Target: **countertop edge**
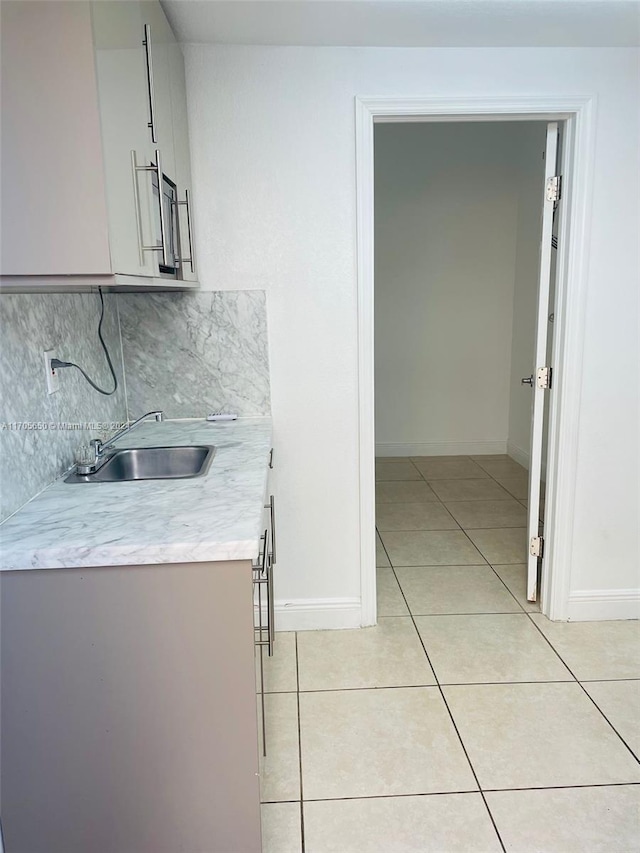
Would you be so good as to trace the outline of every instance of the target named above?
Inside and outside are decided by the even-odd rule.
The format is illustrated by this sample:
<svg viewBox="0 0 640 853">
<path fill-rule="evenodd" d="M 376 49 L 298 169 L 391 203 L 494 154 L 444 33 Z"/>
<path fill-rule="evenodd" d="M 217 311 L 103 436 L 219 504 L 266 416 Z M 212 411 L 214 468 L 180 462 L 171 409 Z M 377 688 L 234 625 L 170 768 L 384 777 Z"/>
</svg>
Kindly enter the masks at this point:
<svg viewBox="0 0 640 853">
<path fill-rule="evenodd" d="M 88 523 L 77 499 L 85 485 L 64 486 L 60 491 L 61 477 L 0 525 L 0 573 L 40 570 L 73 569 L 194 563 L 246 561 L 256 559 L 260 546 L 264 500 L 269 479 L 269 450 L 272 444 L 271 418 L 243 418 L 214 428 L 199 419 L 186 419 L 164 422 L 171 444 L 194 443 L 203 427 L 216 446 L 219 469 L 210 488 L 197 480 L 177 497 L 183 504 L 170 506 L 161 500 L 154 508 L 145 504 L 141 523 L 150 527 L 138 541 L 135 528 L 121 512 L 121 529 L 109 524 L 109 512 L 93 507 L 93 519 Z M 165 438 L 158 434 L 156 424 L 149 424 L 147 429 L 136 433 L 148 447 L 151 440 Z M 140 498 L 131 493 L 128 498 L 130 510 Z M 60 505 L 60 495 L 66 496 L 68 487 L 69 506 Z M 107 522 L 104 530 L 96 521 L 100 516 Z M 188 516 L 187 521 L 176 519 L 176 513 Z M 40 528 L 44 519 L 50 531 Z M 62 524 L 62 535 L 54 530 Z M 65 526 L 71 534 L 65 537 Z"/>
</svg>

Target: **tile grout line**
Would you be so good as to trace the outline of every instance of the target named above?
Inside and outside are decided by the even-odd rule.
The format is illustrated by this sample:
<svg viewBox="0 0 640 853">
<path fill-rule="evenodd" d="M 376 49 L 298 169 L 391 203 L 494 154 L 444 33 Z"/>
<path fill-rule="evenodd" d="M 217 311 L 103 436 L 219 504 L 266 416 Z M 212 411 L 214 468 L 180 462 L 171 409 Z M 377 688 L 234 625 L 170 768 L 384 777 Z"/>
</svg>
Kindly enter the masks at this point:
<svg viewBox="0 0 640 853">
<path fill-rule="evenodd" d="M 524 608 L 517 600 L 506 584 L 498 574 L 494 566 L 487 562 L 487 563 L 520 608 L 523 615 L 525 615 L 544 639 L 547 644 L 562 664 L 567 670 L 571 677 L 572 681 L 566 680 L 543 682 L 528 682 L 524 681 L 518 682 L 495 682 L 495 684 L 514 684 L 529 683 L 534 684 L 547 683 L 551 684 L 574 683 L 578 684 L 582 690 L 620 740 L 631 754 L 635 761 L 640 763 L 640 759 L 606 715 L 591 696 L 566 662 L 532 617 L 533 613 L 524 609 Z M 395 570 L 395 566 L 391 562 L 389 555 L 383 542 L 383 547 L 391 565 L 393 572 L 410 615 L 413 620 L 414 615 L 408 604 L 407 600 Z M 424 614 L 427 615 L 490 615 L 481 613 L 479 614 Z M 493 682 L 471 682 L 470 685 L 489 684 Z M 428 659 L 428 655 L 423 642 L 423 647 Z M 434 669 L 434 675 L 437 681 L 437 676 Z M 448 686 L 461 686 L 453 684 Z M 423 637 L 420 636 L 421 642 Z M 474 546 L 476 545 L 470 540 Z M 481 555 L 485 560 L 484 555 Z M 515 614 L 520 616 L 520 613 Z M 438 681 L 438 685 L 441 683 Z"/>
<path fill-rule="evenodd" d="M 493 564 L 489 564 L 491 568 L 495 575 L 498 579 L 503 585 L 506 590 L 512 597 L 518 606 L 525 615 L 528 615 L 530 611 L 527 611 L 524 606 L 520 603 L 515 595 L 512 591 L 508 586 L 504 580 L 499 574 Z M 501 564 L 504 565 L 521 565 L 519 564 Z M 501 565 L 500 563 L 495 565 Z"/>
<path fill-rule="evenodd" d="M 314 802 L 340 802 L 347 801 L 388 799 L 417 798 L 478 795 L 482 792 L 472 789 L 467 790 L 403 793 L 372 795 L 362 795 L 351 797 L 310 798 L 305 801 L 309 803 Z M 574 785 L 541 786 L 510 788 L 490 788 L 484 789 L 485 793 L 519 792 L 538 791 L 573 790 L 600 788 L 639 787 L 640 782 L 617 782 Z M 297 800 L 268 800 L 261 804 L 266 805 L 289 804 L 297 803 Z"/>
<path fill-rule="evenodd" d="M 481 611 L 461 612 L 429 613 L 421 613 L 413 612 L 411 615 L 422 618 L 422 617 L 437 618 L 441 617 L 476 616 L 495 616 L 499 615 L 510 616 L 521 616 L 523 611 L 520 605 L 516 603 L 519 609 L 494 611 L 494 610 Z M 408 618 L 407 615 L 395 615 L 391 616 L 379 616 L 379 619 L 393 619 Z M 397 567 L 400 568 L 424 568 L 428 571 L 431 568 L 453 568 L 447 566 L 437 567 Z M 636 679 L 607 679 L 610 680 L 638 680 Z M 473 571 L 473 567 L 468 567 L 464 566 L 463 568 L 469 568 Z M 282 692 L 294 692 L 292 691 L 279 691 Z M 390 567 L 378 567 L 381 569 Z M 593 679 L 597 681 L 602 679 Z"/>
<path fill-rule="evenodd" d="M 452 516 L 460 529 L 465 535 L 473 547 L 482 557 L 489 566 L 495 571 L 494 567 L 482 553 L 478 547 L 467 533 L 467 530 L 486 530 L 490 529 L 501 530 L 509 530 L 522 529 L 527 530 L 527 526 L 525 523 L 524 527 L 498 527 L 476 528 L 465 528 Z M 441 499 L 433 489 L 430 482 L 417 467 L 417 465 L 411 460 L 410 460 L 424 481 L 429 487 L 434 494 L 438 503 L 439 503 L 449 512 L 445 501 Z M 510 499 L 518 501 L 519 500 L 500 484 L 489 472 L 485 471 L 486 477 L 479 478 L 465 478 L 467 479 L 475 479 L 482 480 L 489 479 L 494 482 L 510 496 Z M 474 462 L 477 466 L 479 464 L 469 456 L 462 456 L 459 458 L 464 458 Z M 475 500 L 466 502 L 481 503 L 484 501 L 482 500 L 477 501 Z M 417 482 L 415 481 L 387 481 L 390 482 Z M 397 502 L 388 502 L 391 503 L 407 503 L 407 501 L 399 501 Z M 387 532 L 413 532 L 411 531 L 384 531 Z M 381 539 L 382 538 L 376 524 L 376 529 Z M 508 592 L 515 598 L 509 589 Z M 513 563 L 503 564 L 506 565 L 510 565 Z M 391 563 L 388 553 L 387 556 Z M 443 480 L 448 478 L 439 478 Z M 456 501 L 449 501 L 450 503 Z M 385 482 L 384 480 L 379 482 Z M 502 500 L 508 500 L 503 498 Z M 518 605 L 521 606 L 518 601 Z M 461 479 L 466 479 L 464 478 L 458 478 Z M 386 553 L 386 546 L 385 551 Z M 526 552 L 525 557 L 526 559 Z"/>
<path fill-rule="evenodd" d="M 361 795 L 350 797 L 340 797 L 310 798 L 304 802 L 336 802 L 362 800 L 395 799 L 418 797 L 464 796 L 481 794 L 483 792 L 476 789 L 466 790 L 386 794 L 374 795 Z M 623 782 L 597 783 L 577 785 L 540 786 L 511 788 L 491 788 L 483 789 L 485 793 L 513 792 L 547 790 L 565 790 L 599 788 L 640 787 L 640 781 L 634 782 Z M 265 802 L 264 804 L 294 803 L 298 800 L 274 800 Z"/>
<path fill-rule="evenodd" d="M 474 768 L 463 741 L 437 675 L 432 665 L 422 637 L 419 632 L 412 612 L 409 606 L 401 586 L 393 564 L 381 536 L 380 537 L 383 548 L 388 559 L 399 587 L 423 648 L 426 657 L 435 677 L 439 691 L 457 735 L 481 794 L 486 809 L 492 823 L 502 849 L 506 853 L 506 849 L 499 832 L 498 828 L 487 801 Z M 520 608 L 524 615 L 529 617 L 529 620 L 535 624 L 528 613 L 524 609 L 499 576 L 493 566 L 476 545 L 470 537 L 465 529 L 461 527 L 462 531 L 472 546 L 503 584 L 516 603 Z M 444 502 L 436 495 L 441 504 L 444 506 Z M 568 670 L 572 677 L 577 681 L 570 670 Z M 430 483 L 424 478 L 427 483 L 431 489 Z M 552 650 L 560 657 L 555 649 Z M 560 658 L 561 662 L 564 666 L 564 661 Z M 493 480 L 494 478 L 488 475 Z"/>
<path fill-rule="evenodd" d="M 415 630 L 430 668 L 436 681 L 436 685 L 446 709 L 463 751 L 479 791 L 503 852 L 506 853 L 506 849 L 499 832 L 497 826 L 479 782 L 479 780 L 459 731 L 450 708 L 447 702 L 441 685 L 435 670 L 429 656 L 423 639 L 418 629 L 414 618 L 396 574 L 395 568 L 391 562 L 383 542 L 383 547 L 388 558 L 395 577 L 408 610 Z"/>
<path fill-rule="evenodd" d="M 461 746 L 477 785 L 484 804 L 502 849 L 506 853 L 506 848 L 502 839 L 495 820 L 493 816 L 476 772 L 465 745 L 439 680 L 432 665 L 422 637 L 413 619 L 415 628 L 417 632 L 425 654 L 429 663 L 433 670 L 437 683 L 437 687 Z"/>
<path fill-rule="evenodd" d="M 468 753 L 449 705 L 444 694 L 442 687 L 431 662 L 422 637 L 418 629 L 414 618 L 403 591 L 396 573 L 395 568 L 383 543 L 384 548 L 395 576 L 397 582 L 403 596 L 424 651 L 425 655 L 434 674 L 440 694 L 444 703 L 459 741 L 474 777 L 487 812 L 495 831 L 502 850 L 506 853 L 506 848 L 501 836 L 485 795 L 480 784 L 479 780 Z M 478 553 L 489 567 L 495 572 L 488 560 L 469 536 L 466 530 L 460 528 L 472 546 Z M 431 486 L 425 478 L 427 485 Z M 443 501 L 440 502 L 444 505 Z"/>
<path fill-rule="evenodd" d="M 525 564 L 512 562 L 504 563 L 488 563 L 486 558 L 481 555 L 483 562 L 476 562 L 467 564 L 455 563 L 433 563 L 431 564 L 423 562 L 419 564 L 396 563 L 396 568 L 422 568 L 426 569 L 435 568 L 446 568 L 450 567 L 465 568 L 484 568 L 487 566 L 491 568 L 498 567 L 502 567 L 523 566 Z M 388 566 L 377 566 L 377 568 L 388 568 Z M 541 611 L 530 611 L 538 614 Z M 509 530 L 514 528 L 503 528 Z M 454 531 L 444 531 L 447 532 L 456 532 Z M 426 532 L 433 532 L 431 531 L 423 531 Z"/>
<path fill-rule="evenodd" d="M 529 620 L 543 637 L 560 661 L 566 668 L 572 677 L 608 724 L 636 761 L 640 764 L 640 758 L 634 751 L 606 715 L 586 689 L 583 684 L 577 677 L 571 668 L 562 656 L 532 617 L 534 612 L 528 611 L 522 608 Z M 496 483 L 507 491 L 508 490 L 498 482 L 496 478 L 489 474 L 489 475 Z M 538 511 L 538 521 L 544 525 L 544 517 L 540 518 L 540 511 Z M 500 577 L 493 566 L 490 566 L 499 578 Z M 513 495 L 514 499 L 521 501 Z M 555 682 L 558 683 L 569 683 L 567 682 Z"/>
<path fill-rule="evenodd" d="M 382 686 L 345 687 L 317 688 L 300 692 L 307 694 L 345 692 L 374 691 L 394 690 L 397 689 L 410 690 L 417 689 L 422 690 L 426 688 L 436 688 L 439 684 L 429 683 L 410 683 L 405 684 L 389 684 Z M 525 680 L 518 681 L 486 682 L 440 682 L 440 686 L 446 687 L 481 686 L 509 686 L 521 684 L 530 684 L 534 685 L 549 684 L 571 684 L 575 682 L 568 679 L 550 680 L 546 679 L 537 681 Z M 285 695 L 281 693 L 276 695 Z"/>
<path fill-rule="evenodd" d="M 532 680 L 464 682 L 441 682 L 442 686 L 497 686 L 519 684 L 549 684 L 574 683 L 575 679 L 572 674 L 572 678 Z M 300 691 L 305 694 L 343 691 L 376 690 L 395 689 L 399 687 L 405 689 L 435 687 L 435 684 L 403 684 L 401 685 L 393 685 L 358 687 L 318 688 Z M 600 684 L 637 683 L 640 679 L 630 678 L 620 679 L 596 679 L 583 682 L 577 681 L 578 684 Z M 290 695 L 298 692 L 290 690 L 282 690 L 278 691 L 265 691 L 265 695 Z M 509 614 L 461 614 L 464 615 L 523 615 L 518 613 Z M 410 615 L 400 617 L 380 617 L 384 619 L 409 619 Z M 421 614 L 417 614 L 417 618 L 422 618 Z M 449 614 L 455 616 L 460 614 Z"/>
<path fill-rule="evenodd" d="M 360 800 L 395 799 L 399 798 L 418 797 L 461 796 L 475 795 L 482 793 L 477 790 L 469 789 L 470 790 L 427 792 L 410 793 L 404 794 L 374 795 L 365 795 L 349 797 L 315 798 L 306 801 L 308 802 L 326 802 Z M 601 783 L 578 785 L 541 786 L 533 787 L 511 788 L 496 788 L 484 789 L 488 793 L 546 790 L 566 790 L 590 788 L 609 788 L 633 786 L 640 786 L 640 782 L 622 782 L 618 783 Z"/>
<path fill-rule="evenodd" d="M 459 530 L 449 529 L 449 532 L 462 532 L 471 544 L 474 549 L 479 555 L 484 562 L 488 565 L 490 565 L 488 561 L 473 542 L 463 528 L 457 522 Z M 395 573 L 395 567 L 392 563 L 386 546 L 383 541 L 381 533 L 376 524 L 376 531 L 379 537 L 390 565 L 394 568 L 394 575 Z M 437 498 L 437 502 L 441 504 L 446 509 L 444 502 Z M 387 532 L 412 532 L 410 531 L 384 531 Z M 439 531 L 423 531 L 426 532 L 437 532 Z M 406 568 L 410 568 L 412 566 L 407 566 Z M 451 565 L 459 565 L 457 564 L 448 564 Z M 396 575 L 396 580 L 399 582 Z M 440 532 L 447 532 L 446 530 Z M 406 566 L 398 566 L 399 567 L 404 567 Z"/>
<path fill-rule="evenodd" d="M 597 703 L 595 699 L 590 695 L 582 683 L 578 680 L 578 684 L 589 699 L 606 721 L 627 749 L 638 764 L 640 764 L 640 754 L 637 754 L 627 742 Z"/>
<path fill-rule="evenodd" d="M 464 527 L 456 520 L 457 528 L 450 527 L 446 528 L 437 527 L 435 528 L 420 528 L 384 529 L 380 529 L 379 533 L 386 533 L 431 532 L 453 532 L 471 530 L 527 530 L 526 525 L 507 525 L 488 527 Z M 484 501 L 476 501 L 473 503 L 481 503 Z M 509 563 L 512 565 L 516 565 L 516 563 Z"/>
<path fill-rule="evenodd" d="M 532 617 L 532 612 L 525 612 L 531 622 L 569 672 L 576 683 L 587 697 L 627 749 L 637 763 L 640 764 L 640 759 L 634 751 L 602 710 L 588 692 L 582 683 L 577 677 L 571 668 Z"/>
<path fill-rule="evenodd" d="M 577 683 L 599 713 L 638 763 L 640 762 L 638 757 L 618 731 L 565 661 L 559 652 L 537 624 L 533 618 L 534 612 L 526 610 L 520 603 L 496 570 L 467 534 L 467 530 L 459 524 L 460 528 L 472 545 L 498 578 L 520 609 L 542 636 L 555 655 L 566 669 L 573 681 L 535 682 L 499 682 L 495 684 L 506 684 L 529 683 L 533 684 L 548 683 L 564 684 L 569 683 Z M 505 849 L 501 838 L 480 784 L 461 737 L 438 678 L 432 665 L 421 635 L 416 626 L 414 616 L 409 606 L 395 570 L 396 566 L 392 563 L 385 545 L 380 535 L 381 542 L 388 559 L 395 578 L 417 632 L 424 651 L 437 683 L 437 685 L 468 761 L 470 767 L 478 785 L 482 797 L 503 849 Z M 565 788 L 588 787 L 612 787 L 616 785 L 635 784 L 639 783 L 618 783 L 606 784 L 599 785 L 569 786 L 550 786 Z M 484 472 L 495 482 L 516 500 L 520 500 L 513 495 L 488 472 Z M 546 790 L 546 787 L 526 789 L 487 789 L 490 790 Z M 435 493 L 437 501 L 447 509 L 444 501 Z M 634 681 L 638 679 L 599 679 L 604 681 L 627 680 Z M 420 475 L 431 489 L 431 484 L 417 468 Z M 468 528 L 472 529 L 523 529 L 521 528 Z M 471 684 L 485 684 L 490 682 L 479 682 Z M 389 532 L 407 532 L 405 531 L 385 531 Z M 381 532 L 376 528 L 379 536 Z M 485 614 L 472 614 L 476 616 Z"/>
<path fill-rule="evenodd" d="M 470 537 L 465 529 L 459 524 L 455 518 L 453 519 L 458 525 L 460 532 L 464 533 L 469 542 L 474 549 L 481 557 L 484 562 L 488 565 L 490 565 L 489 561 L 482 553 Z M 440 499 L 436 492 L 432 488 L 429 481 L 428 481 L 415 465 L 415 463 L 412 463 L 424 481 L 434 493 L 436 496 L 438 504 L 439 502 L 446 510 L 447 508 L 444 501 Z M 473 479 L 493 479 L 487 472 L 487 478 L 470 478 Z M 391 561 L 388 553 L 383 541 L 383 546 L 384 548 L 390 563 Z M 382 538 L 376 524 L 376 530 L 382 542 Z M 483 528 L 486 529 L 504 529 L 502 528 Z M 521 528 L 503 528 L 506 529 L 523 529 Z M 404 531 L 387 531 L 390 532 L 406 532 Z M 397 482 L 412 482 L 410 481 L 394 481 Z M 471 458 L 469 457 L 461 457 L 464 458 Z"/>
<path fill-rule="evenodd" d="M 302 756 L 301 729 L 300 699 L 299 676 L 298 636 L 298 631 L 294 632 L 295 640 L 296 679 L 297 725 L 298 723 L 298 747 L 299 769 L 300 801 L 300 820 L 301 842 L 301 853 L 305 853 L 304 809 L 303 804 L 304 800 L 303 791 Z"/>
</svg>

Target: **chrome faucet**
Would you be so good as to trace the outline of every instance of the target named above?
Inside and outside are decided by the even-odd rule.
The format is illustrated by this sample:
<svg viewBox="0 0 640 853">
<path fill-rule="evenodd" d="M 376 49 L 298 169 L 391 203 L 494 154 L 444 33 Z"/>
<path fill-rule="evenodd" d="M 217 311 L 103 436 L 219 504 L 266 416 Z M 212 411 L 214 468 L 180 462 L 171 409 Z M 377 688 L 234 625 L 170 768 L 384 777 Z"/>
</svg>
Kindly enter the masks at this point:
<svg viewBox="0 0 640 853">
<path fill-rule="evenodd" d="M 98 442 L 99 454 L 100 455 L 109 449 L 111 449 L 113 443 L 133 429 L 147 418 L 153 416 L 157 422 L 162 422 L 164 419 L 164 412 L 159 410 L 157 411 L 151 411 L 146 413 L 131 423 L 129 423 L 114 434 L 104 445 L 96 439 L 93 440 Z"/>
<path fill-rule="evenodd" d="M 113 443 L 133 429 L 147 418 L 153 416 L 158 423 L 164 421 L 164 413 L 160 410 L 148 412 L 141 416 L 133 422 L 127 424 L 119 430 L 104 443 L 99 439 L 92 439 L 89 443 L 94 452 L 94 458 L 90 464 L 77 464 L 77 474 L 89 474 L 93 473 L 107 460 L 103 458 L 106 451 L 112 449 Z"/>
</svg>

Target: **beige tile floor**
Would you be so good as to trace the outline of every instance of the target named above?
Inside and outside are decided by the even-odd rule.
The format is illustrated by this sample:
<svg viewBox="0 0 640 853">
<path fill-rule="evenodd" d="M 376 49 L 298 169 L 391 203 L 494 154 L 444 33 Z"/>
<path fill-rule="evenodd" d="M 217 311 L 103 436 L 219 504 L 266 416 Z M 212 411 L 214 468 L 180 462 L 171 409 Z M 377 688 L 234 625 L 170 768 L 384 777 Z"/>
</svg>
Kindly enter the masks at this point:
<svg viewBox="0 0 640 853">
<path fill-rule="evenodd" d="M 505 456 L 378 461 L 377 565 L 379 625 L 368 629 L 277 634 L 275 655 L 266 664 L 268 754 L 261 767 L 264 853 L 591 853 L 629 853 L 640 850 L 640 628 L 638 622 L 550 623 L 525 596 L 525 519 L 519 507 L 526 473 Z"/>
</svg>

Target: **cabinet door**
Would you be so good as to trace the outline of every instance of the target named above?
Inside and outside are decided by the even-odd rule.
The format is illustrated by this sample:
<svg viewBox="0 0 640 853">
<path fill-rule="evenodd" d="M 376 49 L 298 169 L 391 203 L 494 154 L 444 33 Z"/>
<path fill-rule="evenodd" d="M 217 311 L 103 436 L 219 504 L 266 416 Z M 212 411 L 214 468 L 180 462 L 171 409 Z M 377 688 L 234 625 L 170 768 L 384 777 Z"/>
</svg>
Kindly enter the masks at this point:
<svg viewBox="0 0 640 853">
<path fill-rule="evenodd" d="M 100 120 L 98 112 L 90 8 L 87 2 L 1 2 L 2 113 L 1 160 L 2 275 L 73 275 L 110 274 L 110 264 L 104 180 L 101 164 Z"/>
<path fill-rule="evenodd" d="M 141 251 L 141 246 L 155 243 L 152 213 L 153 198 L 150 172 L 133 173 L 132 150 L 136 153 L 137 163 L 147 166 L 154 161 L 154 147 L 150 140 L 149 127 L 149 107 L 142 18 L 140 4 L 124 0 L 112 0 L 112 2 L 94 2 L 92 6 L 100 112 L 112 266 L 114 274 L 158 276 L 158 252 Z"/>
<path fill-rule="evenodd" d="M 147 141 L 155 148 L 161 151 L 163 173 L 175 183 L 175 166 L 170 74 L 170 47 L 175 44 L 175 38 L 158 0 L 145 0 L 139 4 L 142 24 L 142 33 L 140 37 L 151 43 L 146 45 L 149 59 L 147 69 L 149 85 L 152 91 L 151 96 L 155 137 L 154 143 L 150 127 Z"/>
<path fill-rule="evenodd" d="M 175 160 L 175 179 L 178 195 L 178 224 L 180 235 L 181 268 L 182 280 L 197 281 L 194 247 L 191 171 L 184 60 L 180 45 L 175 42 L 169 46 L 171 95 Z"/>
</svg>

